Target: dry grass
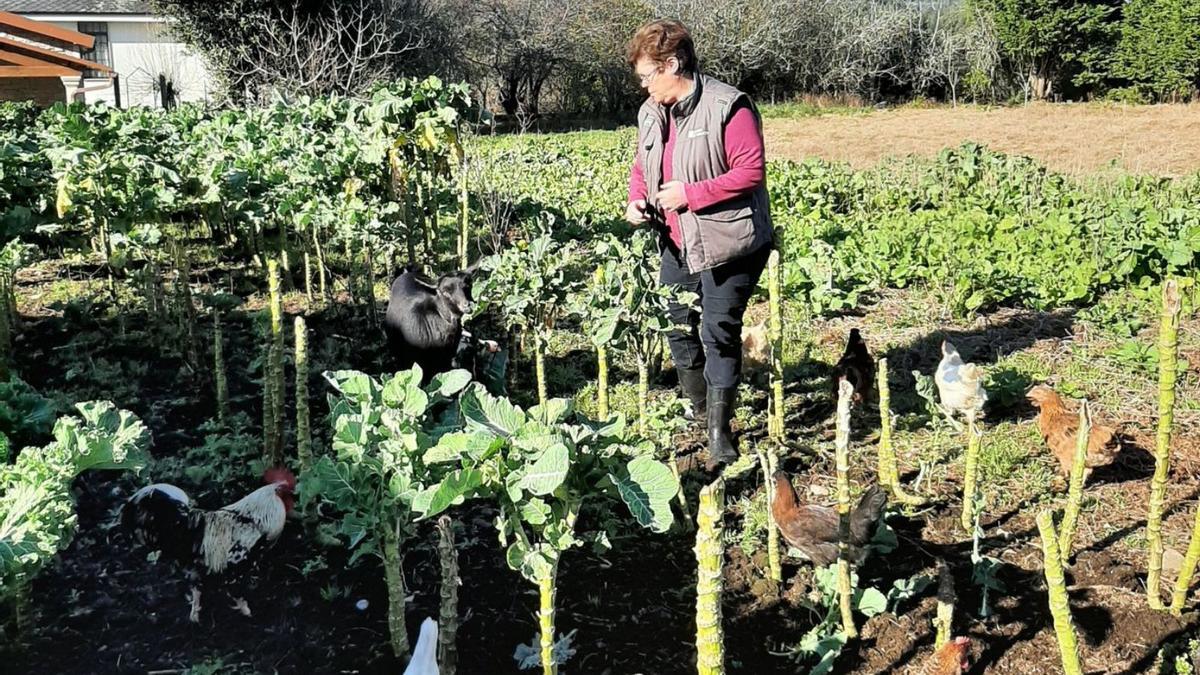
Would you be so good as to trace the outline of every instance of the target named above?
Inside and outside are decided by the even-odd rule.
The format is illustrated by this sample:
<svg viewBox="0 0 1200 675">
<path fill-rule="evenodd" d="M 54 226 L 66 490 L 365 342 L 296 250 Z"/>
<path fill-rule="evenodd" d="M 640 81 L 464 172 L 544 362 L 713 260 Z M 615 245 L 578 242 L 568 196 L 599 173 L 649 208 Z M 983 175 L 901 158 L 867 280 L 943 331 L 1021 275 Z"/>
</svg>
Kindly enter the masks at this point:
<svg viewBox="0 0 1200 675">
<path fill-rule="evenodd" d="M 972 106 L 880 110 L 861 115 L 825 115 L 799 119 L 767 119 L 765 124 L 768 155 L 799 160 L 812 156 L 848 162 L 857 167 L 872 166 L 884 158 L 914 154 L 935 155 L 940 149 L 971 140 L 1005 152 L 1031 156 L 1053 169 L 1077 175 L 1121 171 L 1174 177 L 1200 170 L 1200 104 L 1138 106 L 1079 104 L 1037 104 L 1021 107 L 991 109 Z"/>
</svg>

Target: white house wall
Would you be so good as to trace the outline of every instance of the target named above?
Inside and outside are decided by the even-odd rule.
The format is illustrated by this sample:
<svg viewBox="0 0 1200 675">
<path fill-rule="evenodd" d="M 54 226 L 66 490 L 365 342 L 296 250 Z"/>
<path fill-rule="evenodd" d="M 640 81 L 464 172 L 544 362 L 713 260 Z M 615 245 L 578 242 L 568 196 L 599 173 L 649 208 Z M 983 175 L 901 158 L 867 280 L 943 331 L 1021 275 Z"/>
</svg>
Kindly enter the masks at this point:
<svg viewBox="0 0 1200 675">
<path fill-rule="evenodd" d="M 141 105 L 160 108 L 161 99 L 156 87 L 159 75 L 164 74 L 175 83 L 178 101 L 204 101 L 211 97 L 211 82 L 202 59 L 189 52 L 185 45 L 174 41 L 167 32 L 167 25 L 159 21 L 107 21 L 113 70 L 119 75 L 122 107 Z M 91 102 L 102 100 L 115 105 L 115 94 L 107 79 L 89 79 L 84 84 L 86 101 Z M 80 80 L 75 77 L 63 78 L 69 100 Z M 73 30 L 78 30 L 78 21 L 52 21 L 51 23 Z"/>
</svg>

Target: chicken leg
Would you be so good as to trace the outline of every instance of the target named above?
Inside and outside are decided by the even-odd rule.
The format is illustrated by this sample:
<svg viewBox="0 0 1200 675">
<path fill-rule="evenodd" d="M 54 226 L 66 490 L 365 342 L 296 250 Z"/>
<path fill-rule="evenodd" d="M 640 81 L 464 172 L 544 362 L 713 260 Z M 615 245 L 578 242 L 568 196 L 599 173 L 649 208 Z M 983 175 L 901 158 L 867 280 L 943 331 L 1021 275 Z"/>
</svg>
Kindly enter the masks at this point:
<svg viewBox="0 0 1200 675">
<path fill-rule="evenodd" d="M 190 592 L 191 604 L 191 609 L 189 619 L 192 623 L 199 623 L 199 618 L 201 606 L 200 599 L 201 594 L 199 588 L 193 587 Z"/>
<path fill-rule="evenodd" d="M 243 597 L 238 597 L 233 599 L 235 601 L 232 608 L 240 612 L 245 617 L 251 617 L 251 611 Z"/>
</svg>

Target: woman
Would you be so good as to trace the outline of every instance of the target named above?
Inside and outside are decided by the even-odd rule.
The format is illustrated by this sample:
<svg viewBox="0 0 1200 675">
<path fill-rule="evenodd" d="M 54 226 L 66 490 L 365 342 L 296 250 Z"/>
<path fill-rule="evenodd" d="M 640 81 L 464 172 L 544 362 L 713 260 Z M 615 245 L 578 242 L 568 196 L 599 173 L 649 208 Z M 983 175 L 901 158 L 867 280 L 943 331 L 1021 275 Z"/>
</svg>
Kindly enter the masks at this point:
<svg viewBox="0 0 1200 675">
<path fill-rule="evenodd" d="M 707 419 L 710 465 L 729 464 L 739 457 L 730 428 L 742 366 L 741 335 L 744 310 L 763 270 L 774 238 L 768 205 L 761 119 L 749 97 L 731 86 L 699 73 L 692 37 L 678 21 L 656 20 L 641 26 L 628 45 L 627 57 L 648 97 L 638 113 L 638 144 L 631 174 L 626 218 L 632 225 L 652 224 L 659 228 L 661 257 L 660 283 L 675 285 L 699 294 L 702 317 L 683 304 L 670 307 L 671 319 L 681 327 L 669 334 L 669 343 L 684 394 L 691 400 L 696 419 Z"/>
</svg>

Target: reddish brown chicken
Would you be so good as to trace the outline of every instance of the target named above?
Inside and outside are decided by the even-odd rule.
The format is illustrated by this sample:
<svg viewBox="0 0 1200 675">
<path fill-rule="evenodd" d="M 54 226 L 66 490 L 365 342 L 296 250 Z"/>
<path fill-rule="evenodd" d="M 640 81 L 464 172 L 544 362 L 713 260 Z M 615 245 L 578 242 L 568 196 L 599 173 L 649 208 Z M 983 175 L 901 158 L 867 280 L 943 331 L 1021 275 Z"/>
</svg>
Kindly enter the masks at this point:
<svg viewBox="0 0 1200 675">
<path fill-rule="evenodd" d="M 1059 462 L 1062 473 L 1069 478 L 1071 472 L 1075 450 L 1078 426 L 1078 413 L 1067 410 L 1061 396 L 1047 385 L 1037 385 L 1028 392 L 1027 397 L 1039 409 L 1038 424 L 1042 436 Z M 1085 483 L 1094 468 L 1105 466 L 1113 462 L 1120 451 L 1120 445 L 1115 430 L 1108 426 L 1093 424 L 1089 436 L 1084 475 Z"/>
<path fill-rule="evenodd" d="M 970 669 L 969 656 L 970 639 L 965 637 L 956 637 L 948 642 L 936 651 L 932 657 L 926 662 L 920 672 L 921 675 L 961 675 Z"/>
<path fill-rule="evenodd" d="M 744 327 L 742 333 L 743 371 L 749 373 L 769 370 L 771 363 L 771 350 L 768 327 L 768 322 L 764 320 L 758 324 Z"/>
<path fill-rule="evenodd" d="M 850 332 L 845 350 L 841 358 L 835 366 L 832 381 L 832 396 L 836 401 L 840 381 L 845 378 L 853 387 L 852 404 L 861 406 L 870 400 L 875 376 L 875 363 L 858 328 L 853 328 Z"/>
<path fill-rule="evenodd" d="M 839 518 L 835 508 L 811 504 L 800 504 L 797 495 L 788 475 L 780 470 L 774 474 L 775 489 L 772 518 L 788 544 L 797 549 L 818 567 L 827 566 L 838 559 L 838 534 Z M 887 500 L 886 493 L 877 485 L 872 485 L 864 494 L 851 514 L 849 550 L 851 560 L 857 564 L 862 562 L 867 552 L 866 544 L 870 541 Z"/>
</svg>

